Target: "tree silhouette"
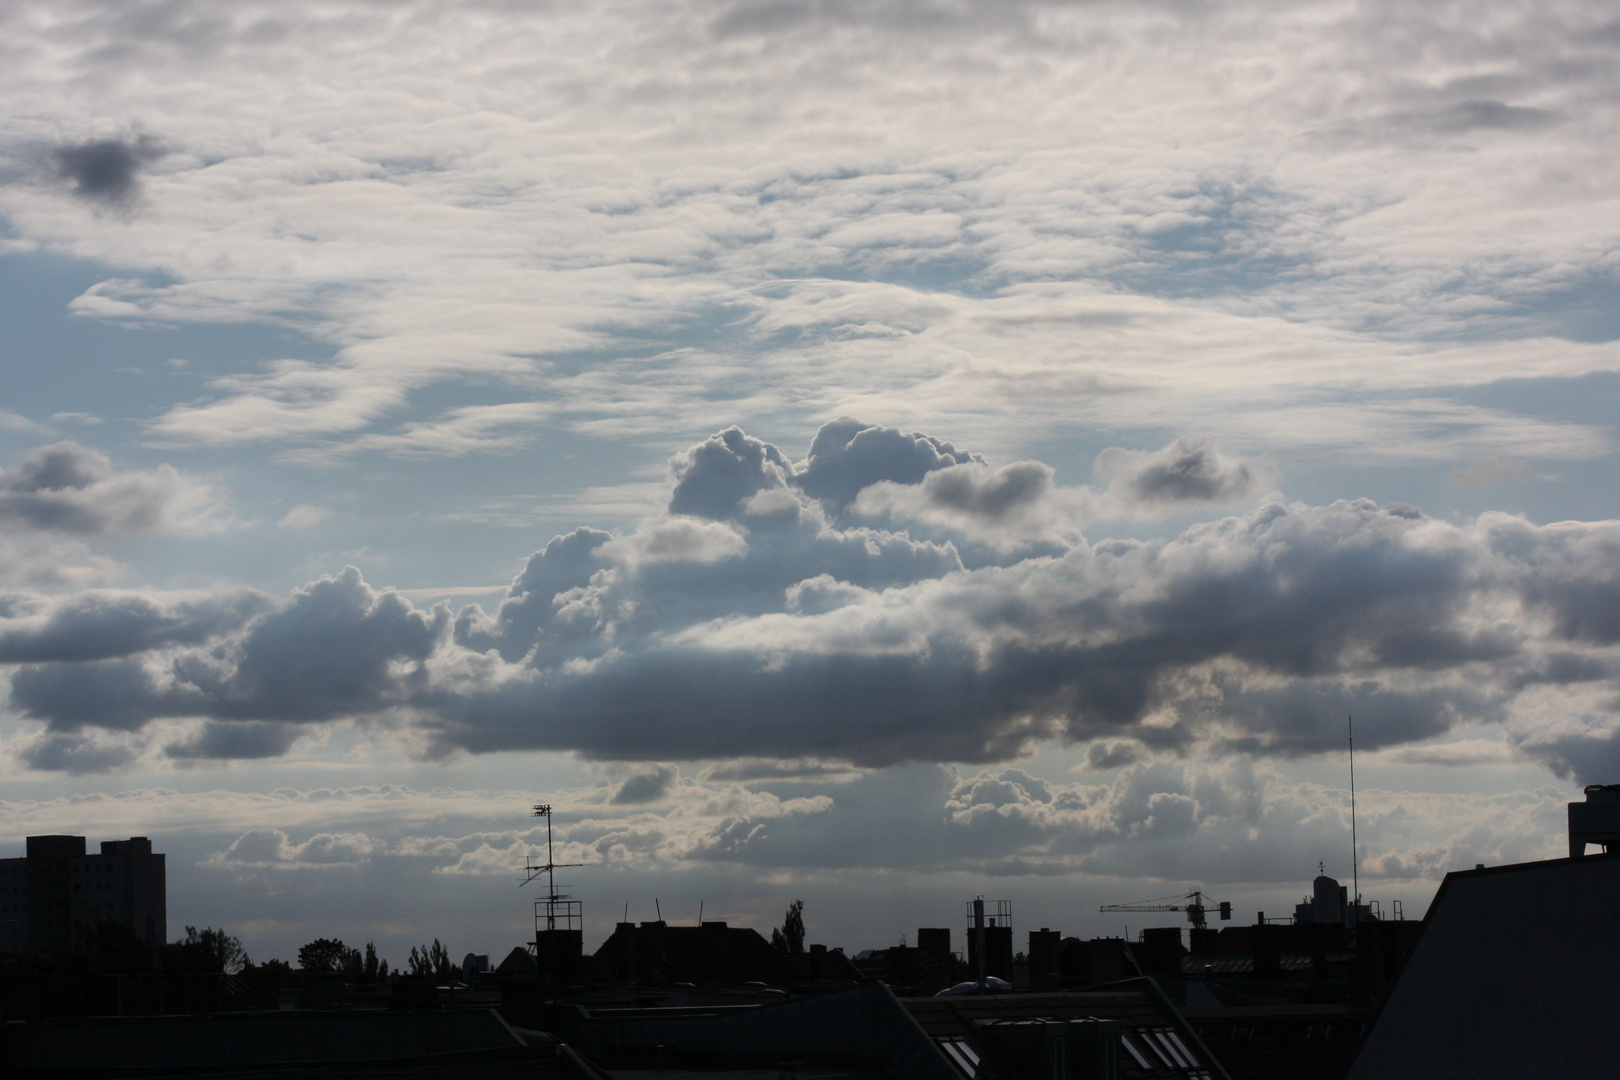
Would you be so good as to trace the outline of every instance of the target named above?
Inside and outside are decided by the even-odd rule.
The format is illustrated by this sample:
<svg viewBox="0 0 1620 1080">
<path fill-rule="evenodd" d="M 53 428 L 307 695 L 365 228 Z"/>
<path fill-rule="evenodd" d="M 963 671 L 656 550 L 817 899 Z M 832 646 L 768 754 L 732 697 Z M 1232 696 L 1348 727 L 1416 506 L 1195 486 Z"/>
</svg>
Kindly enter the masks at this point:
<svg viewBox="0 0 1620 1080">
<path fill-rule="evenodd" d="M 336 972 L 342 970 L 349 951 L 341 940 L 321 938 L 300 947 L 298 955 L 301 970 L 311 972 Z"/>
<path fill-rule="evenodd" d="M 237 973 L 252 963 L 239 938 L 226 934 L 224 930 L 210 927 L 201 930 L 188 924 L 184 940 L 163 945 L 161 952 L 163 969 L 170 972 L 219 973 Z"/>
<path fill-rule="evenodd" d="M 408 965 L 413 976 L 432 978 L 438 981 L 447 981 L 454 978 L 460 971 L 451 960 L 447 950 L 436 937 L 431 946 L 425 946 L 420 949 L 413 947 L 408 958 Z"/>
<path fill-rule="evenodd" d="M 771 944 L 780 952 L 790 955 L 804 954 L 805 929 L 802 916 L 804 904 L 802 900 L 793 900 L 785 912 L 783 926 L 772 931 Z"/>
</svg>

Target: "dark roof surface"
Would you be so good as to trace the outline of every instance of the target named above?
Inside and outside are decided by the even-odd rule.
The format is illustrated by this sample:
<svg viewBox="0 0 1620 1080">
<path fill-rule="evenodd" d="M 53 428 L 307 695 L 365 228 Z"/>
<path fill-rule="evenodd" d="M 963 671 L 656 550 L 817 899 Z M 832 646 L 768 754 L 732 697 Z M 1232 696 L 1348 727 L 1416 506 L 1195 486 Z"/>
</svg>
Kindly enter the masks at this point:
<svg viewBox="0 0 1620 1080">
<path fill-rule="evenodd" d="M 902 1003 L 929 1036 L 942 1045 L 967 1080 L 980 1070 L 968 1071 L 972 1062 L 997 1059 L 998 1051 L 986 1038 L 985 1027 L 999 1021 L 1108 1019 L 1123 1024 L 1125 1053 L 1119 1058 L 1123 1078 L 1171 1077 L 1196 1078 L 1225 1077 L 1226 1073 L 1177 1011 L 1145 978 L 1106 989 L 1045 994 L 1015 994 L 901 999 Z"/>
<path fill-rule="evenodd" d="M 107 1076 L 193 1072 L 268 1071 L 322 1066 L 383 1070 L 436 1065 L 445 1068 L 536 1059 L 538 1051 L 492 1010 L 427 1013 L 349 1012 L 271 1012 L 128 1018 L 79 1018 L 37 1021 L 7 1026 L 6 1066 L 13 1074 Z"/>
<path fill-rule="evenodd" d="M 1447 874 L 1431 905 L 1423 934 L 1354 1065 L 1351 1080 L 1395 1080 L 1441 1076 L 1614 1076 L 1620 1055 L 1620 854 L 1501 866 Z"/>
<path fill-rule="evenodd" d="M 1342 1080 L 1371 1024 L 1369 1012 L 1336 1004 L 1308 1004 L 1186 1010 L 1186 1018 L 1234 1080 Z"/>
</svg>

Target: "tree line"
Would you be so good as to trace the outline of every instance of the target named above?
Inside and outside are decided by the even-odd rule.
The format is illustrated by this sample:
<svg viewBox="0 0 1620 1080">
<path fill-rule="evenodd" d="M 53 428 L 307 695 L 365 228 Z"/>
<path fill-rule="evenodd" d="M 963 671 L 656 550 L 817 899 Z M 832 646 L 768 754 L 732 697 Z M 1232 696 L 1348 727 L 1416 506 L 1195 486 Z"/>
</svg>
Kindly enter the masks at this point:
<svg viewBox="0 0 1620 1080">
<path fill-rule="evenodd" d="M 163 944 L 156 951 L 127 924 L 109 920 L 82 927 L 70 947 L 28 955 L 22 967 L 78 975 L 143 974 L 228 974 L 250 978 L 295 973 L 341 973 L 359 982 L 378 982 L 406 975 L 443 982 L 459 977 L 462 968 L 451 960 L 448 948 L 435 938 L 431 944 L 412 948 L 404 968 L 392 968 L 369 940 L 362 949 L 349 947 L 339 938 L 318 938 L 298 948 L 297 964 L 273 958 L 255 964 L 240 939 L 221 928 L 186 926 L 185 938 Z"/>
</svg>

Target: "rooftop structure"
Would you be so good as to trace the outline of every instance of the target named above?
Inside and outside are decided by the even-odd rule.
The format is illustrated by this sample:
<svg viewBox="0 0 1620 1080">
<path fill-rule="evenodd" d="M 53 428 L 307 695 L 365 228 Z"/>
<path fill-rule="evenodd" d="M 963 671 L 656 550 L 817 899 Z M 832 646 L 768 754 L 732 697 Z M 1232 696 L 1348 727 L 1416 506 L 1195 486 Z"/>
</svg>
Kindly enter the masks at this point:
<svg viewBox="0 0 1620 1080">
<path fill-rule="evenodd" d="M 0 953 L 70 948 L 79 932 L 107 920 L 127 925 L 155 951 L 166 939 L 166 882 L 165 855 L 154 852 L 147 837 L 102 841 L 99 854 L 88 854 L 85 837 L 65 835 L 28 836 L 23 858 L 0 859 Z"/>
<path fill-rule="evenodd" d="M 619 922 L 614 932 L 599 948 L 590 961 L 594 978 L 600 982 L 668 986 L 679 982 L 702 986 L 729 987 L 752 981 L 777 986 L 793 981 L 795 972 L 787 959 L 753 928 L 730 927 L 725 921 L 706 921 L 697 926 L 675 926 L 661 921 Z"/>
<path fill-rule="evenodd" d="M 1569 852 L 1570 857 L 1583 857 L 1588 845 L 1599 845 L 1606 854 L 1615 846 L 1620 846 L 1620 784 L 1612 785 L 1589 785 L 1584 789 L 1585 802 L 1568 804 Z"/>
</svg>

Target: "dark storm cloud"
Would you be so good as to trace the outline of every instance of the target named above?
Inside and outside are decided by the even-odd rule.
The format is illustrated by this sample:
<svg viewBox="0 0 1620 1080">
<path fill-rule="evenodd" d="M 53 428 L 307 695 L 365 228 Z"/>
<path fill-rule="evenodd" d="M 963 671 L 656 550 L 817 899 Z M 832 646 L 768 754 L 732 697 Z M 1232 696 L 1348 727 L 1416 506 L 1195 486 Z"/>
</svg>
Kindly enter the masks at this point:
<svg viewBox="0 0 1620 1080">
<path fill-rule="evenodd" d="M 138 729 L 153 718 L 206 717 L 219 722 L 175 754 L 233 754 L 229 723 L 246 722 L 239 753 L 275 752 L 271 721 L 315 722 L 387 712 L 411 719 L 441 752 L 546 748 L 617 760 L 809 759 L 876 767 L 906 760 L 1001 761 L 1049 740 L 1095 743 L 1092 767 L 1119 768 L 1146 754 L 1205 750 L 1288 756 L 1338 750 L 1349 711 L 1368 750 L 1429 738 L 1471 721 L 1511 720 L 1517 699 L 1546 685 L 1605 687 L 1620 667 L 1620 522 L 1537 524 L 1494 513 L 1464 525 L 1432 520 L 1412 508 L 1355 499 L 1321 507 L 1271 503 L 1158 540 L 1075 541 L 1041 554 L 965 569 L 953 546 L 876 528 L 842 526 L 838 506 L 865 486 L 924 489 L 990 519 L 1027 501 L 986 487 L 956 491 L 945 481 L 960 474 L 995 479 L 997 470 L 937 440 L 840 420 L 821 433 L 805 466 L 734 428 L 675 458 L 673 511 L 622 537 L 584 529 L 557 538 L 530 558 L 497 612 L 413 609 L 399 594 L 372 589 L 354 569 L 313 583 L 265 611 L 248 598 L 166 616 L 130 604 L 92 662 L 68 662 L 72 633 L 57 633 L 51 660 L 14 669 L 11 704 L 55 731 Z M 1146 502 L 1197 503 L 1253 488 L 1252 471 L 1186 439 L 1158 452 L 1113 455 L 1109 491 Z M 1584 743 L 1520 736 L 1524 754 L 1601 760 L 1608 737 L 1599 725 Z M 621 799 L 660 798 L 675 780 L 662 766 L 624 782 Z M 110 657 L 149 639 L 146 651 Z"/>
<path fill-rule="evenodd" d="M 140 194 L 140 174 L 144 168 L 164 156 L 166 152 L 158 140 L 146 133 L 128 138 L 103 138 L 59 147 L 52 153 L 58 177 L 71 184 L 72 194 L 86 201 L 114 207 L 128 207 Z"/>
</svg>

